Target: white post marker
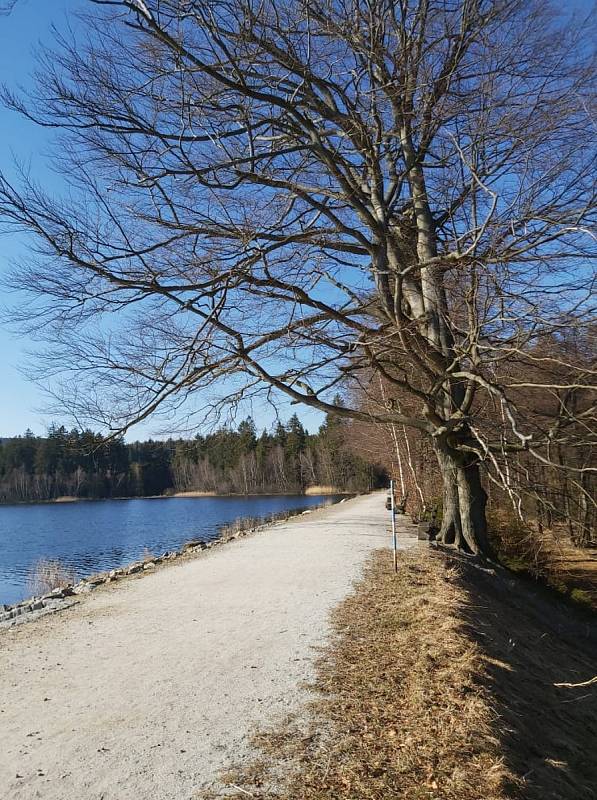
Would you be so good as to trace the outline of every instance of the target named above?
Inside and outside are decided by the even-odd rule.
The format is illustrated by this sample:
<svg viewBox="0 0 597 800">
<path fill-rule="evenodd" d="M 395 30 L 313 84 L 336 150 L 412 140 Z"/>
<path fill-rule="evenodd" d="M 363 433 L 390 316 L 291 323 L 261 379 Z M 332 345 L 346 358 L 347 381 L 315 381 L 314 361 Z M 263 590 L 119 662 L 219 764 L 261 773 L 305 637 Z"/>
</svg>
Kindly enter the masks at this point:
<svg viewBox="0 0 597 800">
<path fill-rule="evenodd" d="M 392 519 L 392 534 L 393 556 L 394 570 L 397 574 L 397 537 L 396 533 L 395 510 L 394 480 L 390 480 L 391 513 Z"/>
</svg>

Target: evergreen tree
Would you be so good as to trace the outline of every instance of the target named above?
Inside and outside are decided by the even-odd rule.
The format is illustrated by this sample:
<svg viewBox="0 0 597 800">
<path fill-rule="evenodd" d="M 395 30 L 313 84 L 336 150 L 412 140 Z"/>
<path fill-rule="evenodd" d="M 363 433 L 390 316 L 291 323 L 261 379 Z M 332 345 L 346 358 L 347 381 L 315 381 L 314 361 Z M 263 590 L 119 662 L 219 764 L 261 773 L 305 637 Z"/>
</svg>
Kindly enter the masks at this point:
<svg viewBox="0 0 597 800">
<path fill-rule="evenodd" d="M 51 425 L 47 437 L 35 437 L 30 430 L 23 436 L 0 440 L 0 502 L 47 500 L 63 495 L 92 498 L 157 495 L 174 489 L 248 493 L 301 493 L 308 485 L 327 484 L 351 491 L 367 489 L 381 477 L 372 467 L 350 451 L 347 442 L 350 432 L 342 418 L 329 413 L 318 434 L 310 436 L 295 413 L 285 425 L 278 422 L 272 433 L 264 430 L 258 438 L 254 421 L 249 417 L 241 422 L 236 430 L 225 427 L 205 435 L 198 434 L 191 440 L 148 441 L 126 444 L 122 439 L 110 440 L 91 430 L 66 430 L 65 426 Z"/>
</svg>

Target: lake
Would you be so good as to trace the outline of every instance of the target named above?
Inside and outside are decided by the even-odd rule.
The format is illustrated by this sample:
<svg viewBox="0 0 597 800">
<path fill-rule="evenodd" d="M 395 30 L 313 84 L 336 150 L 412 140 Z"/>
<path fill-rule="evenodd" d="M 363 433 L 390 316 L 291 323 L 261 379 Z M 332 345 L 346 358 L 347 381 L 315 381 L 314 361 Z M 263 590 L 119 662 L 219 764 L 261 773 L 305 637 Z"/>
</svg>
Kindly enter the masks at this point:
<svg viewBox="0 0 597 800">
<path fill-rule="evenodd" d="M 140 558 L 146 549 L 158 555 L 167 550 L 177 550 L 188 539 L 217 539 L 219 527 L 241 517 L 260 517 L 287 510 L 311 508 L 331 503 L 337 498 L 326 496 L 273 496 L 133 499 L 90 501 L 74 503 L 0 506 L 0 604 L 13 604 L 29 596 L 28 581 L 32 567 L 41 558 L 58 559 L 76 573 L 77 578 L 118 567 Z"/>
</svg>

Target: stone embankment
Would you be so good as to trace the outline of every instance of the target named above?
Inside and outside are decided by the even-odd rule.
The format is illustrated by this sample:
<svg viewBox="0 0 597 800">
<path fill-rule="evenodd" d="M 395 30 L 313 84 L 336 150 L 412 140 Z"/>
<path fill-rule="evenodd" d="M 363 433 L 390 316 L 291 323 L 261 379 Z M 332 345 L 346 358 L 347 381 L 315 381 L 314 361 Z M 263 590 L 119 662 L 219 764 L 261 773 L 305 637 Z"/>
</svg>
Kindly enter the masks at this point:
<svg viewBox="0 0 597 800">
<path fill-rule="evenodd" d="M 293 516 L 311 513 L 312 508 L 303 511 L 274 513 L 266 524 L 260 524 L 253 518 L 237 520 L 235 532 L 228 526 L 222 527 L 220 536 L 212 540 L 191 540 L 184 543 L 180 549 L 175 551 L 167 551 L 158 556 L 151 556 L 118 568 L 88 576 L 74 584 L 56 588 L 43 595 L 29 598 L 14 605 L 0 605 L 0 630 L 67 609 L 77 603 L 77 596 L 87 594 L 104 585 L 113 583 L 127 577 L 153 570 L 160 565 L 185 557 L 192 557 L 203 551 L 248 535 L 257 531 L 266 529 L 276 522 L 289 519 Z"/>
</svg>

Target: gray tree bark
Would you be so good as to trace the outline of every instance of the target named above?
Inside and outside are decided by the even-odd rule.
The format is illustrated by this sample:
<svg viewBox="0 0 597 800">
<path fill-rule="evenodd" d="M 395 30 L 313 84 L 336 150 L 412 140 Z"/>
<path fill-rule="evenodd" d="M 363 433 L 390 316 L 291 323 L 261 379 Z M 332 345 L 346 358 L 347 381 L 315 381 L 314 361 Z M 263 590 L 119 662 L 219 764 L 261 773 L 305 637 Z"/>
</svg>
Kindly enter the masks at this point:
<svg viewBox="0 0 597 800">
<path fill-rule="evenodd" d="M 436 445 L 436 454 L 443 482 L 443 517 L 437 540 L 443 543 L 476 555 L 492 557 L 493 551 L 489 537 L 486 516 L 487 495 L 482 483 L 479 464 L 456 451 L 452 451 L 444 445 Z"/>
</svg>

